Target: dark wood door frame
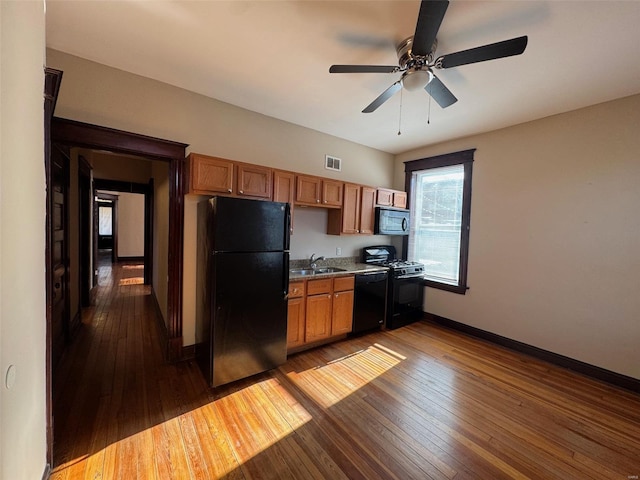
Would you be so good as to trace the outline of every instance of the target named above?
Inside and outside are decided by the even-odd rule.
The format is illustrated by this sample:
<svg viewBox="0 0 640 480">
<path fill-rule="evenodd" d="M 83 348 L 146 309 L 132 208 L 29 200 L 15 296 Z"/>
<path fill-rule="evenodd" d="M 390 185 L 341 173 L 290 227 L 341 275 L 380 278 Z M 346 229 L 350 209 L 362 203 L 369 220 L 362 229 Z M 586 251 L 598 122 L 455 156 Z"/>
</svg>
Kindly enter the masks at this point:
<svg viewBox="0 0 640 480">
<path fill-rule="evenodd" d="M 79 156 L 78 181 L 79 248 L 80 252 L 79 265 L 80 291 L 80 304 L 78 310 L 79 312 L 84 307 L 89 307 L 91 303 L 92 274 L 89 270 L 90 265 L 92 241 L 91 232 L 91 200 L 93 193 L 91 182 L 91 167 L 84 157 Z"/>
<path fill-rule="evenodd" d="M 166 348 L 167 358 L 171 361 L 180 360 L 182 352 L 182 304 L 184 201 L 184 164 L 187 144 L 180 143 L 71 120 L 54 117 L 51 123 L 51 141 L 69 146 L 110 151 L 116 153 L 129 154 L 153 160 L 169 161 L 169 234 L 168 271 L 167 327 L 167 343 Z"/>
<path fill-rule="evenodd" d="M 144 195 L 144 284 L 151 285 L 153 268 L 153 214 L 154 192 L 154 183 L 152 178 L 147 184 L 112 180 L 98 179 L 94 179 L 94 186 L 96 190 L 105 190 L 119 192 L 135 193 Z M 117 248 L 117 240 L 118 236 L 117 219 L 118 214 L 117 203 L 117 197 L 111 199 L 114 203 L 112 220 L 113 218 L 114 223 L 112 230 L 113 234 L 113 262 L 118 261 Z M 104 197 L 104 194 L 98 194 L 99 196 Z"/>
<path fill-rule="evenodd" d="M 52 400 L 52 339 L 51 328 L 53 304 L 52 292 L 53 288 L 52 276 L 49 271 L 52 260 L 52 248 L 51 243 L 52 225 L 51 192 L 52 188 L 51 169 L 51 127 L 52 119 L 61 83 L 63 72 L 52 68 L 45 68 L 44 103 L 44 162 L 47 192 L 45 226 L 46 230 L 45 243 L 45 265 L 47 270 L 45 276 L 46 311 L 45 316 L 46 353 L 45 357 L 46 379 L 46 408 L 47 424 L 46 431 L 47 453 L 47 465 L 45 469 L 45 475 L 49 471 L 53 461 L 53 423 Z"/>
</svg>

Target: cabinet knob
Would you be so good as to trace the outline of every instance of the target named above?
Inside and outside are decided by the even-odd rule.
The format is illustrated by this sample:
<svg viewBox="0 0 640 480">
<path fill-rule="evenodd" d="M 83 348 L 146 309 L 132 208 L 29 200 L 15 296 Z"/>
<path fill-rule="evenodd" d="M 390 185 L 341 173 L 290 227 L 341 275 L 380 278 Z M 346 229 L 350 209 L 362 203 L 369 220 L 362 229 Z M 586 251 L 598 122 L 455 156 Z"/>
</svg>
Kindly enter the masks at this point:
<svg viewBox="0 0 640 480">
<path fill-rule="evenodd" d="M 318 203 L 320 203 L 320 200 L 318 199 L 315 201 Z"/>
<path fill-rule="evenodd" d="M 229 194 L 230 193 L 232 192 L 232 189 L 229 189 L 227 190 Z"/>
<path fill-rule="evenodd" d="M 331 298 L 331 297 L 330 293 L 328 296 L 327 294 L 327 298 Z"/>
<path fill-rule="evenodd" d="M 240 190 L 239 193 L 242 194 L 244 193 L 243 190 Z"/>
<path fill-rule="evenodd" d="M 327 202 L 327 200 L 324 200 L 325 205 Z"/>
<path fill-rule="evenodd" d="M 338 298 L 339 294 L 336 293 L 335 296 L 335 298 Z"/>
</svg>

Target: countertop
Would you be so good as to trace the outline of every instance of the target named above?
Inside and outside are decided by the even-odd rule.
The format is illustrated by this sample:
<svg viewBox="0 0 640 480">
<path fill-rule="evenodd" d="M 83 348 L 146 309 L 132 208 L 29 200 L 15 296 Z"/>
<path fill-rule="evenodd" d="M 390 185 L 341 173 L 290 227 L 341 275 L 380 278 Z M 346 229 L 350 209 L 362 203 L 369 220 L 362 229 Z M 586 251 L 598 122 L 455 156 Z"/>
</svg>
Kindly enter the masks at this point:
<svg viewBox="0 0 640 480">
<path fill-rule="evenodd" d="M 309 279 L 332 277 L 341 275 L 387 271 L 388 267 L 370 265 L 357 262 L 357 257 L 338 257 L 316 262 L 318 268 L 327 267 L 334 267 L 343 269 L 343 271 L 310 275 L 290 274 L 289 281 Z M 290 263 L 290 269 L 309 268 L 309 260 L 292 260 Z"/>
</svg>

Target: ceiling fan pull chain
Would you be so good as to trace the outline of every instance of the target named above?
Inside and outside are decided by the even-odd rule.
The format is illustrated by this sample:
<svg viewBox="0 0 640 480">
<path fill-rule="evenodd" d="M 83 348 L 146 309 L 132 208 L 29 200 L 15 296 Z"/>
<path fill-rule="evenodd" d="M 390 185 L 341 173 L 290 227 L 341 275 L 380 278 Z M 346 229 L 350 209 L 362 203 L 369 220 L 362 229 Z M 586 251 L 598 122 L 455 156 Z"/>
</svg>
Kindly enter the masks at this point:
<svg viewBox="0 0 640 480">
<path fill-rule="evenodd" d="M 399 121 L 399 127 L 397 135 L 400 136 L 401 134 L 401 125 L 402 107 L 403 93 L 401 89 L 400 94 L 400 102 Z"/>
<path fill-rule="evenodd" d="M 431 97 L 431 92 L 432 86 L 430 82 L 429 87 L 429 91 L 428 112 L 428 117 L 427 124 L 430 125 L 430 117 L 431 101 L 432 95 Z"/>
</svg>

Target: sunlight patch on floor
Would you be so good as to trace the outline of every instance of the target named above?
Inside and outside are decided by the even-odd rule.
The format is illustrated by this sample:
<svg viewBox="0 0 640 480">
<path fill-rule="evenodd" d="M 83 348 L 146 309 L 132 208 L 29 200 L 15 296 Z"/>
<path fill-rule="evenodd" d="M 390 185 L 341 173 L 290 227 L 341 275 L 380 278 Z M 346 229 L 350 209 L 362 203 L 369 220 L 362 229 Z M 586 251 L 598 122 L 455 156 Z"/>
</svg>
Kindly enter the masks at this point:
<svg viewBox="0 0 640 480">
<path fill-rule="evenodd" d="M 294 371 L 287 373 L 288 377 L 307 394 L 323 407 L 328 408 L 352 394 L 357 394 L 358 390 L 407 358 L 406 357 L 382 345 L 376 343 L 362 350 L 315 367 L 299 372 Z"/>
<path fill-rule="evenodd" d="M 125 278 L 119 280 L 119 286 L 138 285 L 140 285 L 144 283 L 144 278 L 142 277 L 133 277 L 129 278 Z"/>
<path fill-rule="evenodd" d="M 126 466 L 132 477 L 163 478 L 171 473 L 167 471 L 166 459 L 188 457 L 182 450 L 182 442 L 176 440 L 187 436 L 193 443 L 208 449 L 206 457 L 213 460 L 204 465 L 181 465 L 187 471 L 194 469 L 202 472 L 209 478 L 219 478 L 231 473 L 243 464 L 280 441 L 311 420 L 311 415 L 275 378 L 269 378 L 223 396 L 212 402 L 129 436 L 109 445 L 90 455 L 83 455 L 56 467 L 51 477 L 52 480 L 65 478 L 80 468 L 85 474 L 85 478 L 100 478 L 103 474 L 110 475 L 123 468 L 121 457 L 127 453 L 133 463 Z M 176 470 L 180 471 L 180 465 L 175 465 Z M 117 478 L 124 478 L 118 471 Z M 112 464 L 117 457 L 117 465 Z"/>
</svg>

